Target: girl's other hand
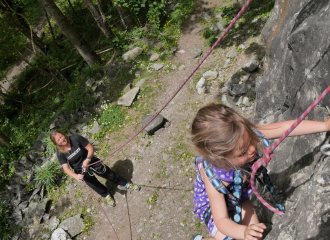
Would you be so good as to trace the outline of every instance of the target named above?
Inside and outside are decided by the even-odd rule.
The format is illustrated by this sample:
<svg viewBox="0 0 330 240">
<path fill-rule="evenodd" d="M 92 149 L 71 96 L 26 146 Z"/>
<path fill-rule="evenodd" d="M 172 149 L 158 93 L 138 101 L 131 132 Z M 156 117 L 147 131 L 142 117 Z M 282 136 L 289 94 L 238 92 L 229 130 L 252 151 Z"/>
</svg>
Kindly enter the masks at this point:
<svg viewBox="0 0 330 240">
<path fill-rule="evenodd" d="M 265 224 L 261 223 L 257 223 L 259 224 L 252 224 L 248 226 L 247 227 L 244 233 L 244 240 L 257 240 L 261 239 L 263 235 L 262 234 L 266 228 Z"/>
<path fill-rule="evenodd" d="M 85 176 L 81 174 L 77 174 L 76 179 L 76 180 L 81 181 L 83 181 L 84 177 Z"/>
</svg>

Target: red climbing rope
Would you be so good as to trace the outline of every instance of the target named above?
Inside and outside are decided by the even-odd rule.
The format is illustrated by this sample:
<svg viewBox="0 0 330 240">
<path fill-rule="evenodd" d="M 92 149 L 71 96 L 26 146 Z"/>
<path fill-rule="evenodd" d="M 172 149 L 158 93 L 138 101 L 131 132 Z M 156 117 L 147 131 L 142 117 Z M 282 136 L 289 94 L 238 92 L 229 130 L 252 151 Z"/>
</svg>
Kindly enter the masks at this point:
<svg viewBox="0 0 330 240">
<path fill-rule="evenodd" d="M 112 224 L 104 210 L 101 205 L 97 200 L 96 196 L 95 196 L 90 188 L 84 180 L 83 181 L 86 185 L 90 191 L 93 196 L 95 200 L 96 201 L 103 212 L 112 228 L 118 240 L 120 240 Z"/>
<path fill-rule="evenodd" d="M 262 166 L 266 167 L 270 160 L 272 159 L 273 155 L 271 154 L 278 145 L 296 128 L 300 123 L 315 107 L 330 91 L 330 86 L 327 87 L 327 88 L 308 108 L 296 121 L 280 138 L 276 141 L 272 147 L 269 147 L 264 150 L 264 157 L 260 159 L 256 162 L 253 164 L 252 169 L 251 180 L 250 180 L 253 192 L 259 200 L 261 202 L 269 209 L 275 213 L 281 216 L 284 214 L 284 213 L 273 207 L 264 200 L 257 191 L 255 187 L 255 173 L 257 172 L 258 168 Z"/>
<path fill-rule="evenodd" d="M 121 149 L 126 145 L 133 139 L 151 123 L 162 111 L 173 99 L 183 87 L 200 66 L 210 54 L 214 49 L 217 45 L 229 31 L 238 19 L 243 13 L 252 1 L 253 0 L 248 0 L 246 4 L 245 4 L 237 15 L 231 22 L 214 44 L 208 52 L 201 60 L 195 68 L 191 73 L 176 91 L 173 95 L 165 104 L 153 117 L 148 123 L 144 126 L 134 135 L 122 145 L 117 149 L 102 159 L 96 162 L 89 165 L 88 166 L 94 165 L 95 164 L 109 157 L 114 154 Z"/>
</svg>

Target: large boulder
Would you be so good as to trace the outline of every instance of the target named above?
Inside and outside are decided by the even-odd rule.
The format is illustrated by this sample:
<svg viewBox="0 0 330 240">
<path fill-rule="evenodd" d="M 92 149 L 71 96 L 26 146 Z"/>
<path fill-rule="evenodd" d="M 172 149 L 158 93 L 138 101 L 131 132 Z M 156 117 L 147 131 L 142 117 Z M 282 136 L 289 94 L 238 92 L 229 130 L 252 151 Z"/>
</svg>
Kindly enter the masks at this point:
<svg viewBox="0 0 330 240">
<path fill-rule="evenodd" d="M 72 217 L 67 219 L 62 222 L 59 227 L 65 230 L 66 231 L 73 237 L 81 233 L 82 229 L 83 231 L 85 226 L 81 217 L 81 215 L 80 213 Z"/>
<path fill-rule="evenodd" d="M 256 105 L 255 120 L 261 124 L 298 118 L 330 83 L 330 53 L 329 49 L 330 45 L 329 31 L 330 23 L 330 0 L 287 0 L 281 1 L 277 0 L 273 10 L 262 32 L 266 55 L 264 63 L 264 73 L 262 78 L 258 78 L 256 85 Z M 279 201 L 285 205 L 287 210 L 283 217 L 271 214 L 263 207 L 257 209 L 260 221 L 271 224 L 272 228 L 265 239 L 329 239 L 330 233 L 329 222 L 330 203 L 329 158 L 320 154 L 319 149 L 326 139 L 326 133 L 295 137 L 286 139 L 275 151 L 275 156 L 268 166 L 271 178 L 277 190 Z M 308 119 L 323 121 L 328 118 L 328 111 L 325 106 L 329 106 L 330 99 L 328 95 L 309 115 Z"/>
<path fill-rule="evenodd" d="M 135 47 L 134 49 L 130 50 L 122 55 L 122 57 L 125 61 L 129 61 L 133 60 L 142 53 L 143 49 L 139 47 Z"/>
</svg>

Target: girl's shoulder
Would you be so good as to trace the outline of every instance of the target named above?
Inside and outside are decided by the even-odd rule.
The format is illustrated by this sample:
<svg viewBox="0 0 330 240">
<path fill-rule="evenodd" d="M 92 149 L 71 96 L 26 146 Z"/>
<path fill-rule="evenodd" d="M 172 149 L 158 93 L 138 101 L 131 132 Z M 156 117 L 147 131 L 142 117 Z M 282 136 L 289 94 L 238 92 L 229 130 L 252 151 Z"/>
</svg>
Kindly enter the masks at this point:
<svg viewBox="0 0 330 240">
<path fill-rule="evenodd" d="M 234 181 L 233 180 L 234 170 L 230 170 L 222 169 L 216 167 L 212 165 L 212 169 L 215 175 L 221 180 L 229 183 Z M 206 174 L 201 174 L 201 173 L 205 173 L 204 167 L 203 165 L 204 159 L 200 157 L 196 157 L 196 166 L 200 175 L 202 178 L 204 182 L 204 179 L 203 175 L 206 177 Z"/>
</svg>

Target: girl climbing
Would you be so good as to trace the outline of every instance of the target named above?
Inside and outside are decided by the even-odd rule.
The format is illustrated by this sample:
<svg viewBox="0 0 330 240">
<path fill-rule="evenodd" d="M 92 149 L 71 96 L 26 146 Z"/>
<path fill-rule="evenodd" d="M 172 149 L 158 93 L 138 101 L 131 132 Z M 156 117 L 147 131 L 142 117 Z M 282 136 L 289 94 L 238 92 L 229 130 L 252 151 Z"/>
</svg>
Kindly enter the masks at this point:
<svg viewBox="0 0 330 240">
<path fill-rule="evenodd" d="M 192 240 L 214 240 L 233 239 L 256 240 L 262 239 L 263 233 L 266 228 L 265 224 L 259 222 L 258 218 L 249 198 L 252 192 L 248 177 L 246 173 L 254 160 L 260 158 L 258 151 L 264 148 L 260 145 L 263 143 L 268 146 L 268 139 L 272 139 L 279 138 L 294 122 L 294 120 L 268 124 L 266 125 L 255 125 L 241 116 L 232 109 L 221 104 L 209 104 L 199 110 L 192 124 L 192 141 L 200 156 L 196 158 L 196 166 L 198 170 L 198 174 L 194 187 L 194 202 L 195 206 L 194 213 L 198 216 L 199 220 L 206 224 L 209 232 L 212 237 L 208 238 L 204 238 L 200 235 L 194 235 Z M 289 136 L 296 136 L 328 131 L 330 130 L 330 117 L 324 122 L 303 120 Z"/>
<path fill-rule="evenodd" d="M 101 162 L 95 164 L 89 167 L 89 169 L 86 167 L 91 163 L 99 161 L 99 159 L 93 156 L 94 150 L 93 146 L 84 137 L 75 134 L 68 137 L 60 131 L 54 130 L 50 133 L 50 138 L 57 148 L 57 157 L 64 171 L 70 176 L 79 181 L 85 181 L 88 186 L 90 187 L 103 197 L 104 197 L 108 204 L 113 207 L 115 206 L 115 200 L 110 194 L 105 186 L 99 182 L 97 178 L 93 175 L 95 174 L 124 187 L 128 189 L 139 191 L 140 190 L 140 186 L 129 182 L 125 179 L 111 170 L 110 168 Z"/>
</svg>

